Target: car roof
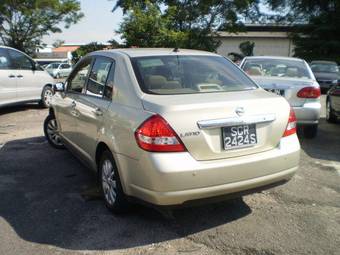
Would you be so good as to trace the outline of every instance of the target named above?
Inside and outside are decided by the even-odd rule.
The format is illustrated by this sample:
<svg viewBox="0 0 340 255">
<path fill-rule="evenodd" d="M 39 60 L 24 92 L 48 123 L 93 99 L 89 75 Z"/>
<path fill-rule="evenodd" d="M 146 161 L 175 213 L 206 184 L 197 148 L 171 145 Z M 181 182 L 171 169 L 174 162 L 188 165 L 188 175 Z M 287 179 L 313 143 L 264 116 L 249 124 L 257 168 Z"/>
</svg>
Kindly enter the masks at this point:
<svg viewBox="0 0 340 255">
<path fill-rule="evenodd" d="M 165 48 L 123 48 L 121 49 L 117 49 L 107 50 L 97 51 L 94 53 L 106 55 L 112 53 L 118 53 L 122 54 L 127 55 L 130 57 L 141 57 L 148 56 L 179 55 L 198 55 L 203 56 L 201 55 L 214 56 L 220 56 L 211 52 L 195 50 L 183 49 Z"/>
<path fill-rule="evenodd" d="M 248 56 L 244 58 L 247 59 L 274 59 L 287 60 L 302 61 L 303 61 L 303 59 L 291 57 L 275 56 Z"/>
<path fill-rule="evenodd" d="M 311 61 L 311 64 L 332 64 L 337 65 L 337 63 L 333 61 L 325 61 L 321 60 L 317 60 L 315 61 Z"/>
</svg>

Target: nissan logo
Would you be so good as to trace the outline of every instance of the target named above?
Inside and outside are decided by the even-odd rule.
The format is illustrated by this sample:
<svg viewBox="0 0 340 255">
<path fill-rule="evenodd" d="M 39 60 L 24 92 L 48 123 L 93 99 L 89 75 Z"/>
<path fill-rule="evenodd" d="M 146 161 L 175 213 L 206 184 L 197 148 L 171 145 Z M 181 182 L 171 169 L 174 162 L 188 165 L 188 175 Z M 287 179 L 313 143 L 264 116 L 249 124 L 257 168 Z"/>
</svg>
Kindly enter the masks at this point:
<svg viewBox="0 0 340 255">
<path fill-rule="evenodd" d="M 235 109 L 235 113 L 239 116 L 242 116 L 245 112 L 244 108 L 242 107 L 238 107 Z"/>
</svg>

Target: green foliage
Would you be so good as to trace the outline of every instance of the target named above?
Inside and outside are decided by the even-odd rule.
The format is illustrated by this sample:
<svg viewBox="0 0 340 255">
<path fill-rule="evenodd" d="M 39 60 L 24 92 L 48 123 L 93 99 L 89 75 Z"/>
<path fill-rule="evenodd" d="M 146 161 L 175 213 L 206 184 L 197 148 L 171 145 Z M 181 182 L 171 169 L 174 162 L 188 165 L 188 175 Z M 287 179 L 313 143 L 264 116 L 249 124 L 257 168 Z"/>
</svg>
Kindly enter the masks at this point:
<svg viewBox="0 0 340 255">
<path fill-rule="evenodd" d="M 119 0 L 114 8 L 121 7 L 126 16 L 118 32 L 122 33 L 122 37 L 125 41 L 127 46 L 150 47 L 174 47 L 200 49 L 211 51 L 215 51 L 221 42 L 217 38 L 217 31 L 221 29 L 234 32 L 239 31 L 242 27 L 241 18 L 255 19 L 259 15 L 258 6 L 258 0 L 225 0 L 221 1 L 213 0 L 197 0 L 193 1 L 181 0 L 143 0 L 129 1 Z"/>
<path fill-rule="evenodd" d="M 255 44 L 254 42 L 246 41 L 241 43 L 240 42 L 239 48 L 241 52 L 244 56 L 253 56 L 254 54 L 254 50 Z"/>
<path fill-rule="evenodd" d="M 30 54 L 34 52 L 37 47 L 41 46 L 42 42 L 41 41 L 42 37 L 51 33 L 61 32 L 61 28 L 57 25 L 60 23 L 64 23 L 65 28 L 79 21 L 84 15 L 80 12 L 80 4 L 78 0 L 6 0 L 1 0 L 0 11 L 0 38 L 5 45 L 13 47 Z"/>
<path fill-rule="evenodd" d="M 76 63 L 83 57 L 87 54 L 94 51 L 102 50 L 108 46 L 101 44 L 100 44 L 96 42 L 93 42 L 86 45 L 80 46 L 77 50 L 72 52 L 72 61 L 74 64 Z"/>
<path fill-rule="evenodd" d="M 309 61 L 318 59 L 319 60 L 331 60 L 340 62 L 340 0 L 335 0 L 267 0 L 273 10 L 280 11 L 273 17 L 278 21 L 294 24 L 294 29 L 291 35 L 295 46 L 294 55 Z"/>
</svg>

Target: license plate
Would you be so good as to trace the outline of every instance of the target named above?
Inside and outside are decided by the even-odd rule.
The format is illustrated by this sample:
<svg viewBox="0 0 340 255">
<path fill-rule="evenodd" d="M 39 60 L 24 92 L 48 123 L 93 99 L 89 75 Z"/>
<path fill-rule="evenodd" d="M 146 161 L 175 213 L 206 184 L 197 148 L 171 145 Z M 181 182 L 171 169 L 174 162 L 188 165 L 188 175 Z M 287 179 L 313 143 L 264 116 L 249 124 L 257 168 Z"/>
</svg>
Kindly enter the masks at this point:
<svg viewBox="0 0 340 255">
<path fill-rule="evenodd" d="M 243 125 L 233 126 L 223 127 L 222 129 L 223 145 L 225 150 L 227 150 L 245 147 L 252 146 L 258 143 L 257 142 L 256 126 L 255 124 L 251 124 L 249 125 Z"/>
<path fill-rule="evenodd" d="M 280 89 L 265 89 L 269 92 L 271 92 L 278 95 L 283 96 L 285 95 L 285 91 Z"/>
</svg>

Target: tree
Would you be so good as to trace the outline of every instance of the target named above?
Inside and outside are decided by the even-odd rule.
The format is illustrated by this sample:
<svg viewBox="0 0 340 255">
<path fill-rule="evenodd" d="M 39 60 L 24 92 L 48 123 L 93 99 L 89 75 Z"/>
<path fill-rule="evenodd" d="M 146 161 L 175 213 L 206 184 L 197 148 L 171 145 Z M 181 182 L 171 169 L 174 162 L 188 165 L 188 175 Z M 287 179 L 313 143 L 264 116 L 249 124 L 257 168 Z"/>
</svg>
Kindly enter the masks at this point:
<svg viewBox="0 0 340 255">
<path fill-rule="evenodd" d="M 94 51 L 103 50 L 103 49 L 108 46 L 95 42 L 88 43 L 90 44 L 80 46 L 78 49 L 72 52 L 72 61 L 74 64 L 76 63 L 83 57 L 87 54 Z"/>
<path fill-rule="evenodd" d="M 23 1 L 19 0 L 1 0 L 0 11 L 0 38 L 5 45 L 13 47 L 30 54 L 34 52 L 36 48 L 42 46 L 42 37 L 51 33 L 61 32 L 61 28 L 57 25 L 62 22 L 67 29 L 72 24 L 76 23 L 83 17 L 83 13 L 80 12 L 80 4 L 78 0 L 27 0 Z"/>
<path fill-rule="evenodd" d="M 294 28 L 291 35 L 295 46 L 294 55 L 300 57 L 309 61 L 315 59 L 334 60 L 340 63 L 340 0 L 335 0 L 267 0 L 273 10 L 278 12 L 272 17 L 278 21 L 292 24 Z"/>
<path fill-rule="evenodd" d="M 51 45 L 55 48 L 57 48 L 63 45 L 65 42 L 66 41 L 58 39 Z"/>
<path fill-rule="evenodd" d="M 239 48 L 241 52 L 244 56 L 253 56 L 254 54 L 254 50 L 255 44 L 254 42 L 246 41 L 241 43 L 240 42 Z"/>
<path fill-rule="evenodd" d="M 197 0 L 193 1 L 183 0 L 138 0 L 134 1 L 128 0 L 119 0 L 116 4 L 113 10 L 121 7 L 126 16 L 118 32 L 122 33 L 127 45 L 135 44 L 137 46 L 149 47 L 154 46 L 191 48 L 215 51 L 220 43 L 216 32 L 221 29 L 233 32 L 239 31 L 242 27 L 242 18 L 253 20 L 259 16 L 258 0 Z M 145 27 L 139 24 L 149 25 Z"/>
</svg>

